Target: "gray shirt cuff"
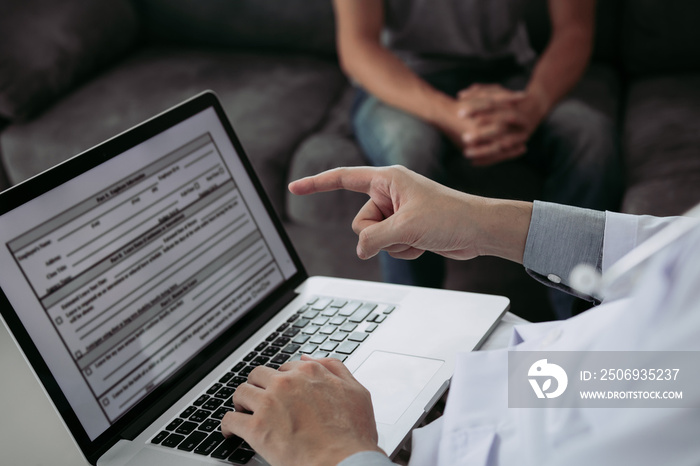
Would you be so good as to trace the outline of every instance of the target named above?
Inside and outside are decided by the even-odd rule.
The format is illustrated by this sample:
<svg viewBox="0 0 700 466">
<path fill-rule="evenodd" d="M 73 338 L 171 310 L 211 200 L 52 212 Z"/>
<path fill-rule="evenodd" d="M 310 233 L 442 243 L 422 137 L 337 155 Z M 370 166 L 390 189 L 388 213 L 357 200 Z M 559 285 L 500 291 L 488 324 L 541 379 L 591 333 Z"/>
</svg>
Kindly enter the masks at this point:
<svg viewBox="0 0 700 466">
<path fill-rule="evenodd" d="M 529 274 L 542 283 L 590 301 L 597 301 L 594 297 L 582 295 L 571 289 L 569 280 L 570 274 L 575 266 L 582 263 L 588 264 L 600 271 L 602 266 L 603 241 L 606 217 L 605 212 L 537 201 L 533 204 L 533 211 L 523 258 L 523 264 Z"/>
<path fill-rule="evenodd" d="M 354 454 L 339 463 L 337 466 L 396 466 L 388 457 L 381 453 L 374 451 L 367 451 Z"/>
</svg>

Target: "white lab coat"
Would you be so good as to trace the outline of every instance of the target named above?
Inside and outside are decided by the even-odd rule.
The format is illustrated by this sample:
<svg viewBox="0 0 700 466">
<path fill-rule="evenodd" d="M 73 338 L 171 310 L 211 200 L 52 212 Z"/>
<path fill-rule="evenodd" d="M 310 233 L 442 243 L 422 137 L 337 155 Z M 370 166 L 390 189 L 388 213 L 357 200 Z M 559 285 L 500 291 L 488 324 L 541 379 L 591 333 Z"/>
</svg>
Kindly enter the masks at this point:
<svg viewBox="0 0 700 466">
<path fill-rule="evenodd" d="M 465 353 L 459 356 L 444 416 L 428 426 L 414 431 L 411 465 L 523 465 L 674 465 L 700 465 L 700 409 L 683 408 L 645 408 L 523 409 L 507 408 L 507 351 L 571 350 L 580 351 L 700 351 L 700 228 L 696 228 L 641 266 L 644 270 L 630 293 L 566 321 L 515 326 L 510 347 L 502 350 Z M 603 271 L 648 237 L 668 224 L 671 220 L 607 213 L 603 254 Z M 689 397 L 700 408 L 700 386 L 695 394 L 684 392 L 684 401 Z"/>
</svg>

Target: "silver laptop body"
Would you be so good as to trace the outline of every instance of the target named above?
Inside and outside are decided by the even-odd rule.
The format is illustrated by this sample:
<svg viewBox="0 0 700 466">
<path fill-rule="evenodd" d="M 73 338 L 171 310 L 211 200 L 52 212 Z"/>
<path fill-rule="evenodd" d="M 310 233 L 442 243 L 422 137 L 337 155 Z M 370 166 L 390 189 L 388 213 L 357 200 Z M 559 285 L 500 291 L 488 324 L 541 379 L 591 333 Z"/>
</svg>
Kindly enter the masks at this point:
<svg viewBox="0 0 700 466">
<path fill-rule="evenodd" d="M 381 447 L 393 456 L 411 431 L 447 389 L 457 352 L 477 349 L 510 305 L 504 297 L 323 277 L 308 277 L 262 188 L 215 94 L 207 91 L 110 140 L 0 194 L 0 277 L 2 318 L 81 452 L 92 465 L 266 464 L 242 439 L 222 440 L 217 424 L 223 412 L 231 408 L 230 394 L 255 364 L 276 367 L 303 354 L 340 358 L 372 394 Z"/>
</svg>

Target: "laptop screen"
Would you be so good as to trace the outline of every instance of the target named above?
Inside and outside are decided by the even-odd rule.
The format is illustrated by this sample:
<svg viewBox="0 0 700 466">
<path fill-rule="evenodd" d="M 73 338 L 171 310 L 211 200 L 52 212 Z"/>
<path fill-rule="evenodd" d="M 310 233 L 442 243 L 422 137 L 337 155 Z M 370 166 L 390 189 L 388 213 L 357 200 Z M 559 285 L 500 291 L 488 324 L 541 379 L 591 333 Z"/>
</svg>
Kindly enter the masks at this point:
<svg viewBox="0 0 700 466">
<path fill-rule="evenodd" d="M 91 440 L 95 438 L 257 304 L 298 271 L 214 108 L 210 107 L 0 216 L 0 286 Z"/>
</svg>

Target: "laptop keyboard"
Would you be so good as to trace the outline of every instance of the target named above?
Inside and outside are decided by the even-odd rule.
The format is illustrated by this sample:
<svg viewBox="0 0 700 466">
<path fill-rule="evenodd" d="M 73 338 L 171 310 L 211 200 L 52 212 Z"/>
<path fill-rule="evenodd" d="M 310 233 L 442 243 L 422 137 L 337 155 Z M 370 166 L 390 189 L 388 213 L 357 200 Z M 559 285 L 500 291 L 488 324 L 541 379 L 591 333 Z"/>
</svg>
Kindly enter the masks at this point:
<svg viewBox="0 0 700 466">
<path fill-rule="evenodd" d="M 248 375 L 255 367 L 263 365 L 276 369 L 286 362 L 300 359 L 303 353 L 316 358 L 332 357 L 343 361 L 359 347 L 393 311 L 396 307 L 389 305 L 324 297 L 314 297 L 273 332 L 251 352 L 224 374 L 155 436 L 151 439 L 151 443 L 218 459 L 237 464 L 245 464 L 256 454 L 251 446 L 239 437 L 233 436 L 225 439 L 221 432 L 220 421 L 228 411 L 233 410 L 232 394 L 240 384 L 246 382 Z"/>
</svg>

